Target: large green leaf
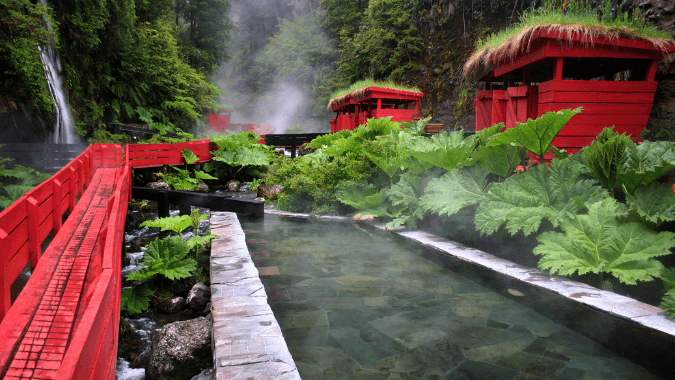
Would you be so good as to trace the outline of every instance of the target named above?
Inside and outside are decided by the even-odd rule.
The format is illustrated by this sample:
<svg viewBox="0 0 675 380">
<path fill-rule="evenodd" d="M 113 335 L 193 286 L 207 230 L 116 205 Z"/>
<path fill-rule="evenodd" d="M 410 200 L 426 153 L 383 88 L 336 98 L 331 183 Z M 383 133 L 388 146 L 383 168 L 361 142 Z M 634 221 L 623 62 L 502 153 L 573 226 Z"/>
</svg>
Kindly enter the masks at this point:
<svg viewBox="0 0 675 380">
<path fill-rule="evenodd" d="M 199 161 L 199 157 L 190 150 L 189 149 L 185 149 L 181 152 L 186 162 L 186 164 L 191 164 L 197 161 Z"/>
<path fill-rule="evenodd" d="M 521 147 L 510 145 L 489 145 L 485 146 L 481 145 L 476 152 L 473 153 L 472 158 L 491 172 L 503 178 L 509 177 L 522 162 L 525 157 L 525 150 Z"/>
<path fill-rule="evenodd" d="M 479 166 L 473 166 L 453 170 L 447 173 L 440 178 L 431 180 L 425 189 L 425 193 L 420 200 L 420 204 L 424 210 L 432 211 L 434 213 L 451 215 L 456 213 L 464 207 L 480 202 L 485 199 L 487 182 L 486 177 L 489 171 Z"/>
<path fill-rule="evenodd" d="M 207 173 L 203 171 L 196 171 L 194 172 L 196 180 L 197 179 L 205 180 L 218 180 L 218 178 Z"/>
<path fill-rule="evenodd" d="M 200 246 L 202 247 L 206 247 L 210 246 L 211 240 L 218 238 L 218 236 L 213 234 L 206 234 L 208 235 L 200 236 L 193 236 L 186 240 L 186 244 L 187 244 L 189 249 L 191 250 L 195 248 Z"/>
<path fill-rule="evenodd" d="M 528 119 L 526 123 L 517 122 L 515 127 L 507 129 L 499 135 L 492 139 L 491 144 L 499 144 L 514 145 L 522 147 L 540 157 L 544 156 L 552 142 L 568 121 L 575 115 L 581 112 L 581 107 L 574 110 L 565 109 L 555 112 L 549 112 L 534 120 Z"/>
<path fill-rule="evenodd" d="M 148 270 L 153 271 L 164 276 L 170 280 L 185 278 L 191 276 L 190 271 L 196 270 L 196 261 L 185 256 L 189 253 L 189 248 L 186 242 L 179 236 L 170 236 L 161 240 L 157 238 L 149 244 L 147 249 L 144 254 L 144 258 L 140 265 L 148 266 Z"/>
<path fill-rule="evenodd" d="M 633 194 L 627 192 L 626 197 L 627 203 L 645 220 L 658 225 L 666 221 L 670 221 L 675 220 L 675 196 L 673 192 L 672 184 L 666 183 L 653 183 L 647 187 L 643 186 L 638 188 Z"/>
<path fill-rule="evenodd" d="M 463 166 L 467 166 L 472 163 L 471 156 L 477 144 L 477 139 L 476 135 L 465 138 L 462 131 L 457 131 L 449 134 L 444 132 L 432 136 L 427 144 L 418 143 L 414 145 L 411 155 L 422 161 L 449 171 Z"/>
<path fill-rule="evenodd" d="M 605 188 L 612 192 L 616 189 L 619 184 L 619 176 L 621 168 L 625 161 L 626 146 L 631 143 L 630 138 L 624 134 L 619 134 L 613 131 L 613 127 L 606 128 L 597 136 L 597 140 L 593 141 L 590 146 L 582 150 L 585 156 L 591 175 L 597 179 Z"/>
<path fill-rule="evenodd" d="M 540 244 L 532 252 L 542 256 L 538 266 L 542 269 L 550 269 L 551 273 L 570 275 L 576 271 L 580 274 L 591 272 L 600 274 L 609 273 L 625 284 L 636 284 L 636 281 L 649 281 L 660 275 L 663 265 L 653 257 L 670 254 L 670 249 L 675 246 L 675 234 L 670 232 L 657 233 L 640 223 L 620 221 L 617 213 L 618 205 L 614 199 L 607 198 L 590 206 L 587 214 L 579 214 L 568 220 L 563 221 L 560 225 L 564 232 L 546 232 L 536 237 Z"/>
<path fill-rule="evenodd" d="M 148 309 L 151 298 L 154 294 L 153 290 L 146 285 L 138 285 L 123 291 L 121 295 L 121 309 L 127 311 L 132 314 L 139 313 Z"/>
<path fill-rule="evenodd" d="M 259 149 L 243 147 L 238 147 L 231 150 L 217 151 L 212 159 L 215 161 L 219 161 L 231 166 L 269 166 L 269 157 L 263 150 Z"/>
<path fill-rule="evenodd" d="M 618 180 L 623 186 L 626 193 L 633 193 L 641 186 L 648 186 L 656 180 L 671 170 L 675 169 L 675 154 L 672 144 L 664 141 L 651 143 L 645 140 L 642 144 L 638 145 L 632 142 L 628 143 L 625 153 L 625 159 L 620 169 Z"/>
<path fill-rule="evenodd" d="M 383 203 L 386 199 L 387 193 L 387 189 L 378 190 L 375 185 L 362 181 L 356 181 L 352 182 L 347 182 L 343 183 L 338 187 L 336 196 L 338 200 L 359 210 L 365 210 L 377 207 Z"/>
<path fill-rule="evenodd" d="M 584 208 L 584 201 L 594 202 L 608 196 L 607 192 L 600 187 L 595 186 L 596 182 L 592 180 L 577 180 L 581 170 L 580 166 L 567 159 L 561 160 L 553 159 L 550 168 L 545 165 L 540 165 L 520 174 L 514 175 L 506 179 L 503 183 L 492 187 L 486 195 L 485 200 L 478 207 L 475 220 L 477 228 L 483 233 L 490 234 L 496 231 L 501 225 L 506 224 L 507 231 L 513 235 L 522 230 L 527 235 L 536 232 L 544 219 L 549 220 L 554 226 L 558 226 L 561 221 Z"/>
<path fill-rule="evenodd" d="M 310 142 L 306 147 L 316 149 L 321 149 L 325 147 L 332 146 L 335 141 L 347 138 L 354 132 L 350 130 L 341 130 L 341 131 L 320 136 L 317 137 Z"/>
<path fill-rule="evenodd" d="M 262 137 L 253 132 L 248 132 L 234 133 L 223 135 L 219 135 L 209 136 L 209 138 L 223 150 L 233 151 L 239 147 L 248 147 L 255 146 Z"/>
<path fill-rule="evenodd" d="M 192 220 L 190 215 L 181 215 L 179 216 L 159 218 L 152 220 L 148 220 L 141 223 L 139 227 L 161 227 L 161 231 L 166 231 L 168 230 L 180 233 L 184 230 L 192 225 Z M 207 215 L 202 215 L 200 219 L 206 219 Z"/>
<path fill-rule="evenodd" d="M 7 193 L 12 200 L 13 201 L 17 200 L 19 198 L 27 192 L 34 188 L 34 186 L 26 185 L 6 185 L 2 187 Z"/>
</svg>

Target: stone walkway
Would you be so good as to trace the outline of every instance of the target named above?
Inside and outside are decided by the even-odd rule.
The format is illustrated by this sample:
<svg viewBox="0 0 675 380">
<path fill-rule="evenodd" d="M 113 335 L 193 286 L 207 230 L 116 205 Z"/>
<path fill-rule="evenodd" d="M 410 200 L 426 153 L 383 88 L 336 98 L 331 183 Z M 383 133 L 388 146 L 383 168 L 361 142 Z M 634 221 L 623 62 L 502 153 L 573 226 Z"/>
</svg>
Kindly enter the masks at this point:
<svg viewBox="0 0 675 380">
<path fill-rule="evenodd" d="M 267 301 L 267 297 L 257 269 L 253 263 L 245 241 L 245 236 L 235 213 L 227 212 L 212 212 L 211 221 L 211 231 L 220 237 L 212 242 L 211 257 L 211 275 L 214 365 L 216 371 L 215 380 L 264 379 L 287 380 L 301 379 L 296 366 L 290 354 L 278 323 Z"/>
</svg>

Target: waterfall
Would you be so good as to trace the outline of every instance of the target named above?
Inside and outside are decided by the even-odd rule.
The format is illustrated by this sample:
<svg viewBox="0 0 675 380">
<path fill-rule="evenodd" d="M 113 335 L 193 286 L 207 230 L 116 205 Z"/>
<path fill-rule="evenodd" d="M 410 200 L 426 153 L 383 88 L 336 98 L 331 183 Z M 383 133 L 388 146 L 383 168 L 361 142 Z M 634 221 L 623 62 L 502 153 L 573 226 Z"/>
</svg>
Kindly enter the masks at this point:
<svg viewBox="0 0 675 380">
<path fill-rule="evenodd" d="M 60 60 L 53 46 L 42 47 L 38 45 L 38 49 L 40 53 L 41 60 L 45 68 L 45 76 L 47 80 L 50 93 L 55 104 L 56 122 L 52 142 L 71 144 L 75 143 L 75 138 L 73 128 L 73 121 L 63 88 L 62 81 Z M 47 9 L 46 0 L 40 0 L 40 3 Z M 47 22 L 47 28 L 51 31 L 51 23 Z"/>
</svg>

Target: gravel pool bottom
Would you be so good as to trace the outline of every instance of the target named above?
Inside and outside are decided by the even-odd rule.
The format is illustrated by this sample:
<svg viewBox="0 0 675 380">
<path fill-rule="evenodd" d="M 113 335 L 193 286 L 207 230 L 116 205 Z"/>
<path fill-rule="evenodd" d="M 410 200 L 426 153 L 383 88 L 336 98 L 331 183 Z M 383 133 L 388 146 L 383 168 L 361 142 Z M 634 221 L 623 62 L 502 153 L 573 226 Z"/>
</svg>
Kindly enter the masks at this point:
<svg viewBox="0 0 675 380">
<path fill-rule="evenodd" d="M 266 215 L 264 222 L 242 221 L 248 247 L 266 290 L 270 304 L 303 380 L 324 379 L 383 379 L 496 379 L 570 379 L 659 379 L 644 369 L 586 338 L 515 302 L 421 257 L 420 252 L 425 248 L 365 231 L 347 224 L 311 223 Z"/>
</svg>

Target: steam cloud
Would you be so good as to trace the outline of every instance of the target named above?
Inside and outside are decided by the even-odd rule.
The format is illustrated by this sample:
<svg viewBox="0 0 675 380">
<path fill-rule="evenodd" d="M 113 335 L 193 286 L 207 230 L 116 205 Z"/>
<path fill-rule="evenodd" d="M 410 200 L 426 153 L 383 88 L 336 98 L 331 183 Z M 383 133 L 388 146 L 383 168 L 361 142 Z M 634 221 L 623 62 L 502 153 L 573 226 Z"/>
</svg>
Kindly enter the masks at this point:
<svg viewBox="0 0 675 380">
<path fill-rule="evenodd" d="M 222 90 L 223 94 L 219 100 L 220 104 L 229 104 L 234 106 L 235 111 L 232 117 L 232 123 L 251 123 L 276 127 L 276 133 L 284 133 L 289 127 L 300 124 L 305 132 L 329 131 L 329 115 L 323 118 L 311 117 L 310 112 L 312 96 L 311 78 L 304 80 L 277 75 L 270 80 L 261 80 L 267 73 L 257 73 L 250 68 L 256 66 L 255 55 L 263 50 L 271 37 L 278 33 L 281 19 L 292 19 L 297 15 L 305 15 L 316 10 L 316 0 L 304 0 L 288 1 L 281 4 L 274 0 L 231 0 L 230 20 L 239 28 L 229 44 L 228 50 L 230 61 L 222 64 L 215 82 Z M 325 35 L 316 38 L 329 38 Z"/>
</svg>

